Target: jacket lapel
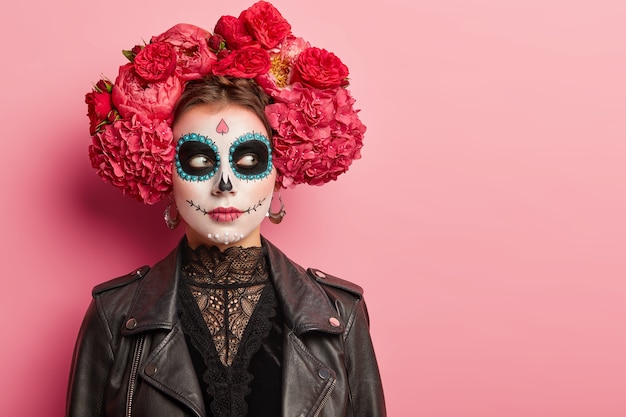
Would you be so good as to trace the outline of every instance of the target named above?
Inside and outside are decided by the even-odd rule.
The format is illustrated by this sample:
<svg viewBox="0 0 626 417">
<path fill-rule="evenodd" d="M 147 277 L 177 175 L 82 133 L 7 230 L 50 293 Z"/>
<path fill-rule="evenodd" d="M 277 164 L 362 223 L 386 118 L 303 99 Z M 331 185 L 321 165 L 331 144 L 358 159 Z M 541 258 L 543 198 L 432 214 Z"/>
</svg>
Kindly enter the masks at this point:
<svg viewBox="0 0 626 417">
<path fill-rule="evenodd" d="M 283 348 L 283 389 L 282 400 L 284 417 L 301 416 L 315 416 L 324 405 L 335 388 L 337 377 L 335 370 L 309 349 L 304 342 L 306 333 L 312 331 L 324 332 L 339 335 L 345 330 L 345 324 L 321 286 L 310 273 L 293 262 L 268 241 L 264 239 L 263 243 L 267 248 L 270 261 L 272 278 L 285 318 L 285 338 Z"/>
<path fill-rule="evenodd" d="M 286 335 L 284 343 L 283 378 L 283 391 L 282 400 L 283 408 L 282 412 L 284 417 L 301 416 L 313 416 L 326 402 L 336 383 L 336 376 L 335 371 L 315 357 L 307 349 L 302 342 L 294 333 L 289 331 Z"/>
<path fill-rule="evenodd" d="M 176 249 L 165 258 L 156 264 L 146 273 L 131 305 L 126 326 L 122 330 L 122 334 L 130 335 L 151 330 L 161 329 L 170 330 L 178 320 L 177 309 L 177 269 L 178 262 Z"/>
<path fill-rule="evenodd" d="M 154 347 L 144 363 L 140 372 L 140 376 L 157 389 L 168 394 L 188 407 L 201 417 L 207 416 L 202 391 L 188 349 L 185 337 L 178 322 L 158 346 Z"/>
<path fill-rule="evenodd" d="M 174 250 L 165 258 L 156 264 L 145 276 L 141 286 L 138 290 L 129 313 L 126 327 L 122 329 L 122 334 L 129 335 L 144 332 L 151 336 L 150 343 L 142 360 L 139 375 L 149 384 L 186 405 L 200 417 L 206 416 L 203 396 L 180 324 L 177 310 L 178 290 L 179 250 Z M 132 321 L 132 326 L 127 324 Z"/>
</svg>

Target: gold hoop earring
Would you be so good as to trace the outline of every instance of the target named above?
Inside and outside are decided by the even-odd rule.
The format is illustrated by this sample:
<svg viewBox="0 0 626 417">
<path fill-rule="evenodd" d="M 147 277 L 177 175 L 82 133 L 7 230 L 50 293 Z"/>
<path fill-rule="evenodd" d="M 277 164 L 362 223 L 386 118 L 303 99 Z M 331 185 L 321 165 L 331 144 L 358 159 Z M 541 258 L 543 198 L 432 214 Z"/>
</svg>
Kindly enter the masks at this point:
<svg viewBox="0 0 626 417">
<path fill-rule="evenodd" d="M 174 202 L 173 201 L 170 196 L 170 201 L 166 208 L 165 207 L 164 216 L 164 220 L 167 226 L 170 230 L 173 230 L 179 225 L 180 221 L 180 217 L 177 208 L 176 209 L 176 216 L 172 218 L 171 212 L 171 208 Z"/>
<path fill-rule="evenodd" d="M 270 207 L 267 212 L 266 215 L 273 224 L 277 224 L 281 223 L 283 219 L 286 214 L 285 207 L 281 197 L 280 193 L 278 193 L 278 197 L 280 202 L 280 208 L 278 212 L 272 212 L 271 209 L 271 204 L 270 202 Z"/>
</svg>

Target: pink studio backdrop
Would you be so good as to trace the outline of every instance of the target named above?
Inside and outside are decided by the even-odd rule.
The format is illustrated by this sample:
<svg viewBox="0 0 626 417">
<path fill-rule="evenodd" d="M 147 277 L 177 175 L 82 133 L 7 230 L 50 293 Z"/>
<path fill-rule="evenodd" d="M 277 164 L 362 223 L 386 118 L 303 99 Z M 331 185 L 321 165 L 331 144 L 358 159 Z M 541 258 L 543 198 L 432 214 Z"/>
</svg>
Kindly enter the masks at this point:
<svg viewBox="0 0 626 417">
<path fill-rule="evenodd" d="M 390 416 L 462 417 L 601 417 L 626 416 L 626 125 L 626 30 L 624 1 L 465 0 L 419 1 L 275 0 L 275 4 L 301 36 L 338 54 L 351 69 L 352 89 L 368 129 L 363 156 L 341 180 L 321 188 L 300 187 L 283 193 L 288 213 L 282 225 L 265 224 L 264 233 L 301 265 L 317 267 L 356 282 L 365 287 Z M 121 51 L 182 21 L 211 28 L 221 14 L 237 14 L 252 2 L 242 0 L 169 2 L 112 0 L 104 3 L 73 0 L 54 2 L 37 0 L 12 3 L 1 12 L 2 138 L 2 280 L 0 311 L 3 320 L 0 383 L 0 416 L 62 416 L 66 384 L 75 337 L 93 285 L 159 259 L 173 247 L 181 233 L 168 231 L 160 218 L 164 206 L 148 207 L 131 201 L 95 176 L 87 161 L 88 130 L 83 97 L 100 75 L 114 77 L 123 60 Z"/>
</svg>

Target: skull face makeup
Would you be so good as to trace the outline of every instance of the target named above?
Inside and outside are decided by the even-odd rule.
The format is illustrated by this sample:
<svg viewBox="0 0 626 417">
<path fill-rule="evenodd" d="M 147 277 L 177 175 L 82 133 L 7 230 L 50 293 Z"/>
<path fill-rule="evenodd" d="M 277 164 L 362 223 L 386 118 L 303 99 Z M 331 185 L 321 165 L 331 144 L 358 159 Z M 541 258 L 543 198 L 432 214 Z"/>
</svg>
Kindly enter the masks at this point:
<svg viewBox="0 0 626 417">
<path fill-rule="evenodd" d="M 217 107 L 209 104 L 200 104 L 189 109 L 182 114 L 173 127 L 174 137 L 178 138 L 173 175 L 173 195 L 180 214 L 187 224 L 187 238 L 191 248 L 201 244 L 216 245 L 221 249 L 231 246 L 260 246 L 260 225 L 269 207 L 275 183 L 276 173 L 272 163 L 271 147 L 264 124 L 253 112 L 241 106 L 231 105 Z"/>
</svg>

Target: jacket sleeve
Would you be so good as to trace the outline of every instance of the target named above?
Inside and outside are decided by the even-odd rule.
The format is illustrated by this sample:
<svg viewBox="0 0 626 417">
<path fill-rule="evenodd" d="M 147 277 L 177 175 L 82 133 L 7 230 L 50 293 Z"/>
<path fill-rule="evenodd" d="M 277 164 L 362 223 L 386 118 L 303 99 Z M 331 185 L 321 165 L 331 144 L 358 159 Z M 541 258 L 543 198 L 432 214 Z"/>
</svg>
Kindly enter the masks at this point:
<svg viewBox="0 0 626 417">
<path fill-rule="evenodd" d="M 386 411 L 383 390 L 378 366 L 370 334 L 367 310 L 364 300 L 360 299 L 356 303 L 354 311 L 346 330 L 345 339 L 346 365 L 348 372 L 348 379 L 350 394 L 350 400 L 354 416 L 363 417 L 386 417 Z"/>
<path fill-rule="evenodd" d="M 99 313 L 97 306 L 97 299 L 93 299 L 85 315 L 76 341 L 68 386 L 66 408 L 66 417 L 92 417 L 104 415 L 103 400 L 107 378 L 113 360 L 112 335 L 104 316 Z"/>
</svg>

